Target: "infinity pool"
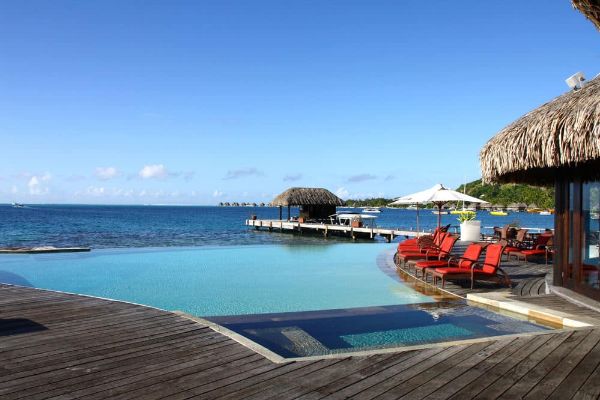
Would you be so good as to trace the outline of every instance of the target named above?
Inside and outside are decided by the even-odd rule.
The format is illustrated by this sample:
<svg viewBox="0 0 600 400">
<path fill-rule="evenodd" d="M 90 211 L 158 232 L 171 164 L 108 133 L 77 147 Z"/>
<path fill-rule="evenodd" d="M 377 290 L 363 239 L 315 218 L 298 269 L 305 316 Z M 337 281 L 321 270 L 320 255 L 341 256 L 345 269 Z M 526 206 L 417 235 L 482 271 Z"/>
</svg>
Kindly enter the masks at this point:
<svg viewBox="0 0 600 400">
<path fill-rule="evenodd" d="M 434 302 L 433 298 L 421 294 L 382 272 L 376 265 L 377 256 L 391 245 L 350 243 L 327 245 L 274 245 L 221 247 L 97 250 L 87 253 L 24 255 L 0 255 L 0 282 L 116 299 L 148 305 L 168 310 L 178 310 L 197 316 L 216 316 L 307 311 Z"/>
</svg>

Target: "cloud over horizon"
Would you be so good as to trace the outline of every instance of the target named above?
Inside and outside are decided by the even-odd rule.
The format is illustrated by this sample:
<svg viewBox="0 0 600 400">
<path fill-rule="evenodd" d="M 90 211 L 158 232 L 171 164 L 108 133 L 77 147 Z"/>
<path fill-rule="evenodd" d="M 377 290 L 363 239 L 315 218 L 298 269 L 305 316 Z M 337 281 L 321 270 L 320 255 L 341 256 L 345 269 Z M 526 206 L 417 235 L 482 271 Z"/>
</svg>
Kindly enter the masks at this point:
<svg viewBox="0 0 600 400">
<path fill-rule="evenodd" d="M 226 176 L 222 179 L 227 180 L 236 179 L 248 177 L 253 176 L 264 176 L 263 172 L 254 167 L 248 167 L 250 168 L 245 168 L 234 170 L 228 170 Z"/>
<path fill-rule="evenodd" d="M 111 167 L 97 167 L 95 170 L 94 174 L 98 179 L 103 180 L 109 180 L 118 176 L 119 172 L 117 168 L 115 167 L 109 166 Z"/>
<path fill-rule="evenodd" d="M 347 182 L 353 183 L 360 182 L 377 179 L 377 176 L 371 174 L 365 173 L 366 174 L 361 174 L 350 176 L 347 180 Z"/>
<path fill-rule="evenodd" d="M 147 165 L 142 168 L 139 172 L 139 176 L 143 179 L 163 179 L 168 178 L 169 174 L 167 170 L 163 164 L 155 164 L 153 165 Z"/>
<path fill-rule="evenodd" d="M 288 174 L 284 176 L 283 180 L 286 181 L 297 181 L 301 179 L 302 179 L 303 175 L 300 173 L 296 173 L 298 174 Z"/>
</svg>

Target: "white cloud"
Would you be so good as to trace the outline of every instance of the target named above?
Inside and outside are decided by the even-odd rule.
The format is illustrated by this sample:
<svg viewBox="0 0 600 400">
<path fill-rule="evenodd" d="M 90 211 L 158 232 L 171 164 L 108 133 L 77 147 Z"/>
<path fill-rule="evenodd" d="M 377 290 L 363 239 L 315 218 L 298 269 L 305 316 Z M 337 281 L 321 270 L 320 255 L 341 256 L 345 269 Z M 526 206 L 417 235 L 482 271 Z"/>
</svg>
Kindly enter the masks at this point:
<svg viewBox="0 0 600 400">
<path fill-rule="evenodd" d="M 29 189 L 29 193 L 32 195 L 40 195 L 48 193 L 48 188 L 43 185 L 42 182 L 47 181 L 51 178 L 49 174 L 38 177 L 34 175 L 30 178 L 27 185 Z"/>
<path fill-rule="evenodd" d="M 342 187 L 340 187 L 336 190 L 335 194 L 339 197 L 343 199 L 349 197 L 349 192 L 346 188 Z"/>
<path fill-rule="evenodd" d="M 213 197 L 218 198 L 224 196 L 224 192 L 221 191 L 217 189 L 215 189 L 213 193 Z"/>
<path fill-rule="evenodd" d="M 142 168 L 139 172 L 139 176 L 144 179 L 149 179 L 153 178 L 158 179 L 162 179 L 167 178 L 169 174 L 167 170 L 163 164 L 157 164 L 153 165 L 147 165 Z"/>
<path fill-rule="evenodd" d="M 115 167 L 96 167 L 94 175 L 99 179 L 104 180 L 108 180 L 116 177 L 120 174 L 119 173 L 118 169 Z"/>
<path fill-rule="evenodd" d="M 101 187 L 91 186 L 86 189 L 86 194 L 92 196 L 101 196 L 107 193 L 104 187 Z"/>
</svg>

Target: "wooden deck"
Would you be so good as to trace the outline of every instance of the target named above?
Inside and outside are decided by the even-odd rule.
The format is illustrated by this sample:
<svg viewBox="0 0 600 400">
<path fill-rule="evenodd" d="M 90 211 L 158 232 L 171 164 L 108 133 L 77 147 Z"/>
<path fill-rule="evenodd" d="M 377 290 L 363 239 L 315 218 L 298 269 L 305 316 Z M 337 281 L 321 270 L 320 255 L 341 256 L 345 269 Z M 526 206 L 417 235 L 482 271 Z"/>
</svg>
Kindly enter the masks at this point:
<svg viewBox="0 0 600 400">
<path fill-rule="evenodd" d="M 281 363 L 273 363 L 234 341 L 200 324 L 174 314 L 138 305 L 28 288 L 0 285 L 0 399 L 180 399 L 318 399 L 322 398 L 393 399 L 399 398 L 410 399 L 523 398 L 540 399 L 597 398 L 600 394 L 600 329 L 583 329 L 477 343 L 360 357 Z"/>
</svg>

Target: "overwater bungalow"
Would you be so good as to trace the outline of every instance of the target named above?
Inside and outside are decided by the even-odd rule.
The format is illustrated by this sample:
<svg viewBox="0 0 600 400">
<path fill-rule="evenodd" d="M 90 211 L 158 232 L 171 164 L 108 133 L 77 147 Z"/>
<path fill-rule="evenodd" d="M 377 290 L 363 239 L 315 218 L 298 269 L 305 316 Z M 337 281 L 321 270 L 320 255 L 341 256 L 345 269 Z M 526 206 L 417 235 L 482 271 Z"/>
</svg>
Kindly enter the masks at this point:
<svg viewBox="0 0 600 400">
<path fill-rule="evenodd" d="M 511 203 L 505 208 L 509 211 L 518 212 L 522 212 L 526 210 L 527 209 L 527 205 L 524 203 Z"/>
<path fill-rule="evenodd" d="M 599 250 L 600 226 L 598 220 L 594 218 L 594 210 L 600 209 L 600 77 L 596 77 L 585 84 L 580 85 L 520 118 L 494 136 L 483 148 L 480 155 L 483 179 L 487 182 L 542 184 L 553 184 L 555 188 L 555 255 L 553 271 L 553 285 L 565 293 L 576 292 L 600 301 L 600 279 Z M 574 1 L 575 6 L 586 5 L 581 9 L 599 28 L 599 6 L 590 7 L 588 2 Z"/>
<path fill-rule="evenodd" d="M 328 190 L 323 188 L 309 188 L 293 187 L 280 194 L 272 201 L 272 205 L 279 207 L 279 219 L 282 220 L 282 207 L 287 207 L 288 211 L 287 213 L 288 221 L 290 218 L 290 207 L 295 206 L 299 206 L 299 213 L 298 217 L 299 221 L 320 220 L 326 220 L 332 215 L 336 213 L 336 207 L 345 205 L 344 201 Z"/>
</svg>

